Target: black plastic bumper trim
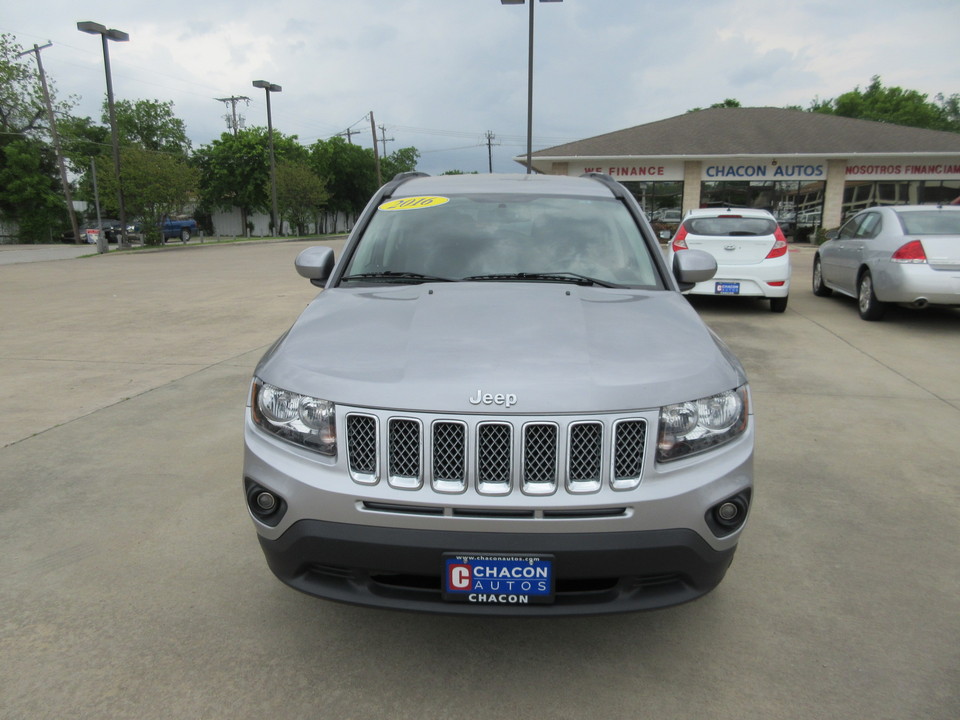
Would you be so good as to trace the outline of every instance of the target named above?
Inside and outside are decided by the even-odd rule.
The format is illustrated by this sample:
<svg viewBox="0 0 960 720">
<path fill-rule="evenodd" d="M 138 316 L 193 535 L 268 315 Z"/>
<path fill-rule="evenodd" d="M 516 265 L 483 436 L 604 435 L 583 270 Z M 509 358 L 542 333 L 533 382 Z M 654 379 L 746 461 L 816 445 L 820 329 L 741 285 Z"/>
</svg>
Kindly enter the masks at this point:
<svg viewBox="0 0 960 720">
<path fill-rule="evenodd" d="M 304 519 L 292 525 L 278 540 L 259 539 L 269 567 L 281 581 L 307 594 L 346 603 L 385 608 L 455 614 L 494 615 L 583 615 L 647 610 L 685 603 L 707 593 L 719 584 L 731 562 L 736 548 L 716 552 L 693 530 L 679 529 L 621 533 L 488 533 L 415 530 L 352 525 Z M 551 554 L 555 559 L 557 594 L 554 605 L 523 606 L 446 603 L 441 599 L 440 576 L 442 557 L 445 552 Z"/>
</svg>

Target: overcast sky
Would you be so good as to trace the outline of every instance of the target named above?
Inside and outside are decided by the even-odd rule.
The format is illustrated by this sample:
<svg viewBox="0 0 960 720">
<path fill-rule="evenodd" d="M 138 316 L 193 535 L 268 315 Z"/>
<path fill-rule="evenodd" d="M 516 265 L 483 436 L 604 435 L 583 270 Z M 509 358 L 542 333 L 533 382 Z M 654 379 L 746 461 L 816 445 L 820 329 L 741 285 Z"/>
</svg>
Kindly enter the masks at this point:
<svg viewBox="0 0 960 720">
<path fill-rule="evenodd" d="M 492 163 L 496 172 L 524 172 L 511 158 L 526 153 L 528 7 L 502 5 L 499 0 L 129 0 L 7 0 L 0 15 L 0 32 L 13 34 L 25 49 L 51 40 L 54 46 L 43 51 L 44 66 L 60 97 L 77 96 L 76 114 L 99 118 L 105 87 L 100 37 L 77 32 L 76 21 L 89 20 L 130 33 L 130 42 L 109 44 L 116 98 L 172 100 L 195 148 L 224 133 L 226 107 L 213 98 L 249 96 L 239 107 L 248 127 L 267 125 L 264 93 L 250 83 L 261 78 L 282 86 L 282 92 L 272 96 L 274 127 L 307 145 L 350 128 L 361 131 L 352 141 L 371 146 L 369 111 L 386 130 L 387 152 L 412 145 L 421 151 L 420 169 L 434 174 L 445 170 L 488 171 L 485 132 L 496 134 Z M 884 83 L 935 95 L 960 93 L 960 0 L 567 0 L 536 4 L 533 150 L 671 117 L 733 97 L 746 106 L 807 106 L 815 98 L 832 98 L 880 75 Z"/>
</svg>

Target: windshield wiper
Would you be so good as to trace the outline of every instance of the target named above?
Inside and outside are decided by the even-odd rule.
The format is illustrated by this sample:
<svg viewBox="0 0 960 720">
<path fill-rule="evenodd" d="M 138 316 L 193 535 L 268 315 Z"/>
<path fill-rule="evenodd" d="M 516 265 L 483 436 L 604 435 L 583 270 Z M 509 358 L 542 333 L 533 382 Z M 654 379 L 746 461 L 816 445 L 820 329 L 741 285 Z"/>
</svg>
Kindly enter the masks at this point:
<svg viewBox="0 0 960 720">
<path fill-rule="evenodd" d="M 374 281 L 418 283 L 435 282 L 453 282 L 452 279 L 411 272 L 401 271 L 380 271 L 376 272 L 363 273 L 348 275 L 341 278 L 341 282 L 346 281 Z"/>
<path fill-rule="evenodd" d="M 464 281 L 529 281 L 566 282 L 586 286 L 595 286 L 611 288 L 619 286 L 611 283 L 587 276 L 571 272 L 541 272 L 533 273 L 522 272 L 518 273 L 493 274 L 471 276 L 463 278 Z"/>
</svg>

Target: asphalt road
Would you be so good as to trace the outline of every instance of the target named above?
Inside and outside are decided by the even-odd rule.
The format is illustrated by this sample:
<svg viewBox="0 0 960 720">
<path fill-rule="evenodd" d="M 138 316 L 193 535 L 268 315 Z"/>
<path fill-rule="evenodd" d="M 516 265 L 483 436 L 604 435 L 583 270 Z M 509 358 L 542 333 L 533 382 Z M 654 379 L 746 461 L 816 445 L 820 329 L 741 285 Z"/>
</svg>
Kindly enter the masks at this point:
<svg viewBox="0 0 960 720">
<path fill-rule="evenodd" d="M 260 354 L 316 293 L 292 268 L 303 242 L 187 248 L 0 266 L 0 489 L 0 718 L 511 718 L 823 718 L 956 720 L 960 715 L 960 432 L 960 310 L 891 311 L 884 323 L 863 323 L 850 300 L 815 298 L 808 288 L 812 250 L 794 252 L 794 284 L 788 312 L 775 316 L 763 302 L 724 298 L 694 301 L 704 318 L 738 352 L 750 375 L 758 422 L 755 507 L 732 569 L 715 593 L 686 606 L 645 614 L 551 620 L 453 618 L 369 610 L 329 603 L 296 593 L 274 580 L 263 560 L 241 493 L 242 412 L 250 374 Z"/>
</svg>

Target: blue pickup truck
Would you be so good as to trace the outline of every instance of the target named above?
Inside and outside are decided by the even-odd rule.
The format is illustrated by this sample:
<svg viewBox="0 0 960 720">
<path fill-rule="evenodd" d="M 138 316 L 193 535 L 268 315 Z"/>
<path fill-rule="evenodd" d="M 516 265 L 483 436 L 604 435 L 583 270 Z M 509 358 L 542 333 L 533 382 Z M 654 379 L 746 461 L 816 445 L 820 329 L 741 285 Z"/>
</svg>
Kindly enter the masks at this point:
<svg viewBox="0 0 960 720">
<path fill-rule="evenodd" d="M 161 230 L 164 242 L 170 239 L 178 238 L 185 243 L 198 231 L 198 227 L 197 223 L 194 219 L 176 220 L 166 217 L 161 221 Z"/>
</svg>

